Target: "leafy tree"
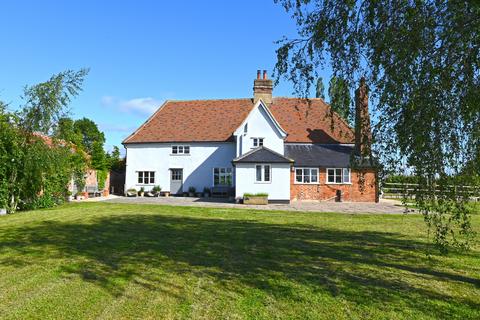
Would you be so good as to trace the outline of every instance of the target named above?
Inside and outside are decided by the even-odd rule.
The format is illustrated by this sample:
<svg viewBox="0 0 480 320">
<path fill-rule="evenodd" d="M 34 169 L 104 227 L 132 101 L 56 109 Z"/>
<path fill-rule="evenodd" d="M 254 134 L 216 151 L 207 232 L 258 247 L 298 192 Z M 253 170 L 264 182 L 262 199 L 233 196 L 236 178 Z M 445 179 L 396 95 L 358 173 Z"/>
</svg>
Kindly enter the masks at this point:
<svg viewBox="0 0 480 320">
<path fill-rule="evenodd" d="M 471 228 L 467 200 L 461 186 L 475 184 L 473 168 L 479 166 L 465 164 L 477 161 L 474 157 L 480 150 L 480 23 L 480 2 L 444 0 L 406 1 L 389 0 L 384 1 L 307 0 L 278 0 L 297 22 L 299 37 L 295 39 L 284 39 L 279 42 L 276 67 L 277 82 L 281 76 L 292 81 L 298 94 L 305 96 L 312 84 L 316 70 L 330 61 L 334 75 L 346 80 L 351 91 L 360 77 L 365 76 L 370 87 L 371 96 L 377 121 L 374 129 L 375 146 L 387 170 L 394 170 L 402 160 L 412 169 L 420 184 L 415 196 L 417 203 L 440 249 L 446 250 L 449 245 L 466 246 L 471 235 Z M 451 177 L 457 177 L 453 187 Z"/>
<path fill-rule="evenodd" d="M 105 142 L 105 138 L 103 132 L 101 132 L 95 122 L 91 120 L 86 118 L 81 118 L 83 119 L 76 120 L 74 124 L 74 130 L 82 136 L 82 144 L 87 152 L 87 153 L 92 154 L 94 147 L 95 142 L 100 144 L 102 147 Z"/>
<path fill-rule="evenodd" d="M 325 89 L 324 87 L 323 78 L 321 77 L 319 77 L 317 81 L 316 88 L 316 98 L 320 98 L 324 100 L 325 98 L 325 92 L 324 94 Z"/>
<path fill-rule="evenodd" d="M 73 119 L 66 117 L 59 119 L 58 125 L 55 129 L 54 135 L 56 138 L 64 140 L 72 143 L 78 147 L 83 147 L 82 142 L 83 144 L 83 138 L 82 134 L 76 131 L 74 125 L 75 121 Z"/>
<path fill-rule="evenodd" d="M 0 207 L 5 207 L 9 213 L 15 212 L 18 208 L 31 208 L 49 205 L 62 201 L 66 195 L 68 182 L 75 167 L 70 160 L 72 153 L 70 145 L 60 144 L 55 140 L 46 139 L 42 133 L 47 133 L 57 126 L 58 120 L 65 114 L 65 110 L 70 100 L 78 94 L 87 70 L 81 70 L 77 72 L 66 71 L 53 76 L 46 82 L 25 88 L 23 97 L 25 102 L 18 113 L 6 112 L 3 103 L 0 114 Z"/>
<path fill-rule="evenodd" d="M 108 167 L 111 169 L 116 170 L 120 170 L 124 168 L 124 159 L 121 158 L 120 151 L 118 147 L 114 146 L 112 151 L 111 153 L 107 153 L 107 157 Z"/>
</svg>

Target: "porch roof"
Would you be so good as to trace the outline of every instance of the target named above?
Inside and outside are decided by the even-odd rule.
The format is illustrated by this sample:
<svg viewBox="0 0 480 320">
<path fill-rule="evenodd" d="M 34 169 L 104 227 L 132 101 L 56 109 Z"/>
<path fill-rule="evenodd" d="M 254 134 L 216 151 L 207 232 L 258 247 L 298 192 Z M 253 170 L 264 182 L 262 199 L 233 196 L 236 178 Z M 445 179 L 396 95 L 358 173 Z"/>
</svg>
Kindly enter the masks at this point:
<svg viewBox="0 0 480 320">
<path fill-rule="evenodd" d="M 260 146 L 246 153 L 239 157 L 236 158 L 231 162 L 236 163 L 293 163 L 293 160 L 278 153 L 270 149 L 263 146 Z"/>
</svg>

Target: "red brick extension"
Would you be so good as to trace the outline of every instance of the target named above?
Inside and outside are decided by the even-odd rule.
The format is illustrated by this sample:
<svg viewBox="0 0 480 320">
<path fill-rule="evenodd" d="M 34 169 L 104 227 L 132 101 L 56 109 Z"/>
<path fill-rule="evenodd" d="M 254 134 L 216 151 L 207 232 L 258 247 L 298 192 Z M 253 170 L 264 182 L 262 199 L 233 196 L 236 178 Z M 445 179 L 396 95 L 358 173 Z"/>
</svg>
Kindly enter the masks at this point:
<svg viewBox="0 0 480 320">
<path fill-rule="evenodd" d="M 362 202 L 378 202 L 378 192 L 375 171 L 371 170 L 365 170 L 363 174 L 357 171 L 352 171 L 351 176 L 352 184 L 326 184 L 326 168 L 319 168 L 319 184 L 295 184 L 295 174 L 293 170 L 291 172 L 290 190 L 291 196 L 290 195 L 291 200 L 330 200 L 334 202 L 337 190 L 342 190 L 343 201 Z M 362 175 L 364 177 L 364 181 L 362 184 L 361 182 Z"/>
</svg>

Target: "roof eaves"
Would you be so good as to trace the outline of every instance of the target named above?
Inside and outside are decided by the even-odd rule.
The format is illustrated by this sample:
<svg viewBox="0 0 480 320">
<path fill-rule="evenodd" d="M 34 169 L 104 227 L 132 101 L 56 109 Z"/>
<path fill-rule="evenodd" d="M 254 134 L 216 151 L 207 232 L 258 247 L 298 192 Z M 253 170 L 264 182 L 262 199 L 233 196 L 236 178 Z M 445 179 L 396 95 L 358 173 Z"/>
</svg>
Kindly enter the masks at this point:
<svg viewBox="0 0 480 320">
<path fill-rule="evenodd" d="M 142 129 L 159 113 L 167 104 L 171 102 L 171 100 L 166 100 L 148 119 L 137 129 L 135 131 L 122 141 L 123 146 L 124 145 L 130 143 L 127 141 L 131 139 Z"/>
</svg>

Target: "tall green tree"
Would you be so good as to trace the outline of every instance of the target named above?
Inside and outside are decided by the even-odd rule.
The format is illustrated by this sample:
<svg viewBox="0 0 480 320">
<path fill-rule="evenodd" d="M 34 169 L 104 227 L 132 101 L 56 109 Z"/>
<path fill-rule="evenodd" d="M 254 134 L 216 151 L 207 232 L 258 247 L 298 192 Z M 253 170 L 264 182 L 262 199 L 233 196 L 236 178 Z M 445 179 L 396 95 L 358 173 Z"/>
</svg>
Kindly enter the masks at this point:
<svg viewBox="0 0 480 320">
<path fill-rule="evenodd" d="M 468 206 L 461 185 L 472 185 L 474 172 L 466 165 L 472 161 L 480 148 L 480 28 L 480 1 L 431 0 L 419 1 L 397 0 L 375 1 L 327 0 L 275 0 L 291 13 L 298 27 L 298 38 L 282 40 L 278 49 L 276 66 L 277 80 L 282 77 L 292 81 L 298 93 L 305 95 L 312 84 L 316 70 L 330 63 L 334 74 L 347 81 L 352 91 L 357 84 L 360 77 L 365 76 L 369 85 L 377 122 L 374 130 L 377 150 L 384 162 L 386 169 L 394 170 L 403 159 L 413 171 L 420 183 L 416 196 L 417 203 L 437 243 L 443 251 L 450 245 L 466 245 L 471 232 Z M 451 177 L 458 177 L 453 188 Z"/>
<path fill-rule="evenodd" d="M 346 80 L 333 76 L 329 82 L 329 87 L 328 92 L 330 99 L 330 104 L 333 110 L 337 113 L 344 119 L 352 125 L 353 125 L 353 118 L 354 112 L 352 112 L 353 102 L 350 93 L 350 88 L 348 83 Z"/>
<path fill-rule="evenodd" d="M 325 98 L 325 89 L 322 76 L 321 78 L 320 76 L 317 81 L 316 88 L 316 98 L 320 98 L 324 100 Z"/>
<path fill-rule="evenodd" d="M 87 152 L 87 153 L 92 154 L 94 148 L 94 144 L 97 143 L 102 145 L 102 148 L 105 142 L 105 138 L 104 133 L 100 131 L 96 123 L 92 120 L 85 118 L 74 121 L 74 131 L 78 133 L 82 136 L 82 144 Z"/>
</svg>

